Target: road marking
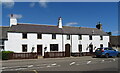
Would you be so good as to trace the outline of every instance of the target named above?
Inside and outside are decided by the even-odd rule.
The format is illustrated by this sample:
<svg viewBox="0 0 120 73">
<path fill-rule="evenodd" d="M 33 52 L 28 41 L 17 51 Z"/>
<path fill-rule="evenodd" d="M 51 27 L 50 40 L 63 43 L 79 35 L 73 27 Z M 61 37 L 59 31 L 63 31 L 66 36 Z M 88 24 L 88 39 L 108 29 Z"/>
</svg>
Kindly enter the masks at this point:
<svg viewBox="0 0 120 73">
<path fill-rule="evenodd" d="M 33 67 L 33 65 L 29 65 L 28 67 Z"/>
<path fill-rule="evenodd" d="M 114 58 L 113 61 L 116 61 Z"/>
<path fill-rule="evenodd" d="M 33 70 L 33 72 L 38 73 L 36 70 Z"/>
<path fill-rule="evenodd" d="M 72 62 L 72 63 L 69 64 L 71 65 L 76 64 L 74 63 L 76 62 Z"/>
<path fill-rule="evenodd" d="M 47 67 L 51 67 L 49 64 Z"/>
<path fill-rule="evenodd" d="M 55 66 L 58 64 L 55 63 L 50 65 Z"/>
<path fill-rule="evenodd" d="M 92 61 L 88 61 L 87 64 L 90 64 L 91 62 Z"/>
</svg>

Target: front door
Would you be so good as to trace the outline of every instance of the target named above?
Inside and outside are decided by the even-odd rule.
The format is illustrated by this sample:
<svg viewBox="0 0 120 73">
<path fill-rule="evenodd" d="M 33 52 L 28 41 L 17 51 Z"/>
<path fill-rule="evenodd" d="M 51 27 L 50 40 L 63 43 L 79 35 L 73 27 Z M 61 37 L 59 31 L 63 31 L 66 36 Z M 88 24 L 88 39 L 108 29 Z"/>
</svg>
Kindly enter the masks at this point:
<svg viewBox="0 0 120 73">
<path fill-rule="evenodd" d="M 37 45 L 37 54 L 41 56 L 42 56 L 42 45 Z"/>
<path fill-rule="evenodd" d="M 70 44 L 66 44 L 65 47 L 65 55 L 66 57 L 70 57 Z"/>
<path fill-rule="evenodd" d="M 89 48 L 89 52 L 92 53 L 93 53 L 93 45 L 90 45 Z"/>
</svg>

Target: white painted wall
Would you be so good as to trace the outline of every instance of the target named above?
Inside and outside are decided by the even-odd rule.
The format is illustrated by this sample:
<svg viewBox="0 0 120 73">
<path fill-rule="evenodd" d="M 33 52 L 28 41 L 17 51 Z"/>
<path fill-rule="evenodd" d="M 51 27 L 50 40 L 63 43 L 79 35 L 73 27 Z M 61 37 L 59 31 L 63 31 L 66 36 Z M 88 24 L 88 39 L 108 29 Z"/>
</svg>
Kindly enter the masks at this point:
<svg viewBox="0 0 120 73">
<path fill-rule="evenodd" d="M 47 51 L 50 52 L 50 44 L 58 44 L 59 48 L 59 51 L 65 51 L 65 44 L 70 44 L 70 45 L 72 44 L 71 49 L 71 52 L 78 52 L 78 45 L 81 44 L 82 44 L 82 52 L 89 52 L 89 49 L 87 49 L 88 45 L 92 42 L 94 48 L 96 45 L 96 48 L 100 47 L 100 44 L 103 44 L 104 47 L 108 47 L 109 37 L 110 36 L 103 36 L 103 40 L 100 40 L 100 36 L 98 35 L 93 35 L 93 40 L 89 40 L 89 35 L 82 35 L 82 40 L 78 40 L 78 35 L 71 35 L 71 39 L 69 40 L 67 40 L 67 36 L 65 35 L 62 36 L 61 34 L 57 34 L 56 37 L 56 39 L 52 39 L 52 35 L 50 34 L 42 34 L 42 39 L 37 39 L 37 33 L 29 33 L 27 34 L 28 38 L 26 39 L 22 39 L 22 33 L 10 33 L 9 31 L 8 36 L 8 41 L 5 41 L 5 50 L 7 50 L 17 52 L 22 52 L 22 44 L 27 44 L 28 48 L 28 52 L 31 52 L 32 47 L 36 47 L 35 48 L 34 52 L 37 52 L 37 45 L 42 45 L 43 47 L 42 46 L 43 52 L 43 56 L 44 54 L 44 47 L 47 47 Z M 62 38 L 63 36 L 63 40 L 62 42 Z M 71 40 L 72 42 L 71 44 Z"/>
</svg>

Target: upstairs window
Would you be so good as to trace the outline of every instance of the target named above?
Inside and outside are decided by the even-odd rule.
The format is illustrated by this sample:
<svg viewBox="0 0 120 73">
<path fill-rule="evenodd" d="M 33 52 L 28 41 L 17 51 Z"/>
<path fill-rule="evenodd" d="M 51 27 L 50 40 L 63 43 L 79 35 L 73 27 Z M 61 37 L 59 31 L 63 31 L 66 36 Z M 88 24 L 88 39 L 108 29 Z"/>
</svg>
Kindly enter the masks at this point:
<svg viewBox="0 0 120 73">
<path fill-rule="evenodd" d="M 22 52 L 27 52 L 27 45 L 22 45 Z"/>
<path fill-rule="evenodd" d="M 22 37 L 23 39 L 27 39 L 27 33 L 22 33 Z"/>
<path fill-rule="evenodd" d="M 103 40 L 103 36 L 100 36 L 100 40 Z"/>
<path fill-rule="evenodd" d="M 52 34 L 52 39 L 56 39 L 56 34 Z"/>
<path fill-rule="evenodd" d="M 38 33 L 37 35 L 37 39 L 42 39 L 42 34 Z"/>
<path fill-rule="evenodd" d="M 81 40 L 82 40 L 82 35 L 78 35 L 78 39 Z"/>
<path fill-rule="evenodd" d="M 70 35 L 67 35 L 67 40 L 70 40 Z"/>
<path fill-rule="evenodd" d="M 89 40 L 92 40 L 92 35 L 89 35 Z"/>
</svg>

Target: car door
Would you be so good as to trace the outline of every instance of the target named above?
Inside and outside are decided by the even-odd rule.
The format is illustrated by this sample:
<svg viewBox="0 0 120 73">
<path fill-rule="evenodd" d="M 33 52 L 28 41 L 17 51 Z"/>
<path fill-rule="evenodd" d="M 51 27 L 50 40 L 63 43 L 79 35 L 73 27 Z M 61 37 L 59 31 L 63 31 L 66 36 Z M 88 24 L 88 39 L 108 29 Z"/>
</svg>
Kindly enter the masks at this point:
<svg viewBox="0 0 120 73">
<path fill-rule="evenodd" d="M 110 51 L 111 55 L 109 56 L 116 56 L 116 51 L 112 48 L 110 48 Z"/>
<path fill-rule="evenodd" d="M 113 56 L 114 54 L 113 55 L 114 51 L 111 49 L 113 48 L 109 48 L 109 56 Z"/>
</svg>

